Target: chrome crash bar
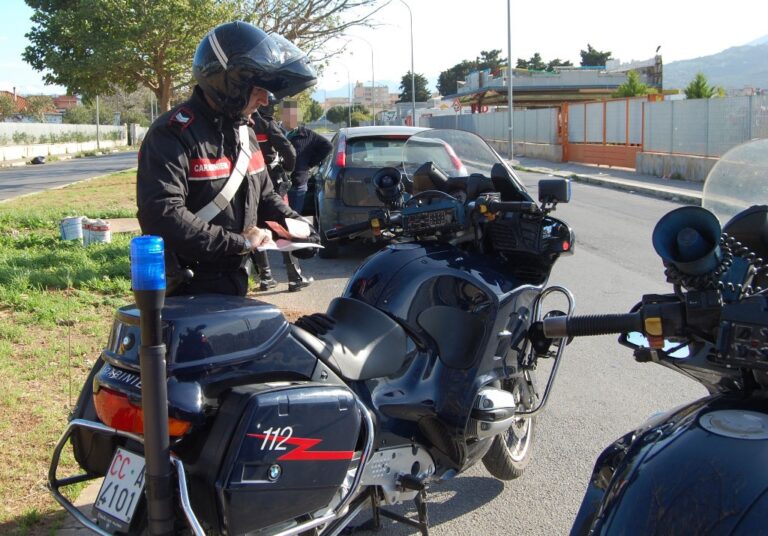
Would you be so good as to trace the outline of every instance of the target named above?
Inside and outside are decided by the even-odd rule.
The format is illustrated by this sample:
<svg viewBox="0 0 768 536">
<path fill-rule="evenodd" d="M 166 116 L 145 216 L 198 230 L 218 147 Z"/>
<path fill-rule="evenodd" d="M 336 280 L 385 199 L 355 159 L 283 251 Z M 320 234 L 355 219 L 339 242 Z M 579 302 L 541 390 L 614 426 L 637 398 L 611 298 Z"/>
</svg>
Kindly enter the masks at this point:
<svg viewBox="0 0 768 536">
<path fill-rule="evenodd" d="M 76 428 L 84 428 L 108 435 L 115 435 L 144 444 L 143 437 L 106 426 L 102 424 L 82 419 L 73 419 L 68 425 L 57 444 L 54 450 L 48 476 L 48 486 L 51 493 L 58 503 L 81 524 L 100 536 L 113 536 L 84 514 L 62 494 L 59 488 L 100 478 L 102 476 L 87 473 L 61 479 L 56 476 L 62 450 Z M 349 503 L 357 494 L 365 467 L 372 453 L 374 441 L 374 428 L 372 416 L 360 399 L 355 395 L 356 403 L 366 427 L 366 439 L 358 469 L 348 492 L 333 511 L 319 518 L 313 519 L 284 531 L 274 536 L 293 536 L 314 528 L 327 524 L 346 515 Z M 186 480 L 186 475 L 183 464 L 177 457 L 171 454 L 171 461 L 176 468 L 181 506 L 190 527 L 195 536 L 205 536 L 205 532 L 192 510 Z M 360 509 L 359 505 L 352 514 L 356 515 Z"/>
<path fill-rule="evenodd" d="M 559 339 L 557 352 L 555 356 L 551 371 L 543 394 L 538 405 L 533 409 L 525 411 L 516 411 L 514 414 L 531 418 L 539 414 L 544 408 L 547 402 L 553 386 L 567 341 L 567 337 Z M 542 303 L 547 296 L 554 293 L 559 293 L 566 297 L 568 304 L 567 316 L 571 316 L 575 308 L 575 298 L 567 288 L 559 286 L 552 286 L 544 290 L 536 299 L 533 306 L 533 318 L 537 321 L 541 321 L 541 309 Z"/>
</svg>

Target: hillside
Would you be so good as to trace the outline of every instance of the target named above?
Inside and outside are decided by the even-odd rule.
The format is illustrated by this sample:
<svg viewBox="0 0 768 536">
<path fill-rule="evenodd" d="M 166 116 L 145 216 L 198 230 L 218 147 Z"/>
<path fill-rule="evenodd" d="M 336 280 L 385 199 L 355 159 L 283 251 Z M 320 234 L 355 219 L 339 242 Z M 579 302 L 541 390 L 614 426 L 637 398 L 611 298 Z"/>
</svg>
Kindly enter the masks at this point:
<svg viewBox="0 0 768 536">
<path fill-rule="evenodd" d="M 755 41 L 759 44 L 733 47 L 713 55 L 687 60 L 672 62 L 663 66 L 663 83 L 664 89 L 682 89 L 688 85 L 698 72 L 703 72 L 709 83 L 716 86 L 721 86 L 727 89 L 738 89 L 749 86 L 768 90 L 768 37 Z"/>
</svg>

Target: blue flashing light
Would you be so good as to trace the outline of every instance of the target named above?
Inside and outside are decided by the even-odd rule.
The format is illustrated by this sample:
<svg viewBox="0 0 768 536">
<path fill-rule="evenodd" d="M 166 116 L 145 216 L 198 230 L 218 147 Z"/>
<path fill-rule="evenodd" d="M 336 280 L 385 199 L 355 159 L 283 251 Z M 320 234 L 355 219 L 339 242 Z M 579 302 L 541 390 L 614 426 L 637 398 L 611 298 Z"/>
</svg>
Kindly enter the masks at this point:
<svg viewBox="0 0 768 536">
<path fill-rule="evenodd" d="M 166 280 L 164 256 L 164 243 L 161 237 L 149 235 L 132 238 L 130 245 L 131 273 L 132 287 L 134 291 L 159 290 L 166 290 Z"/>
</svg>

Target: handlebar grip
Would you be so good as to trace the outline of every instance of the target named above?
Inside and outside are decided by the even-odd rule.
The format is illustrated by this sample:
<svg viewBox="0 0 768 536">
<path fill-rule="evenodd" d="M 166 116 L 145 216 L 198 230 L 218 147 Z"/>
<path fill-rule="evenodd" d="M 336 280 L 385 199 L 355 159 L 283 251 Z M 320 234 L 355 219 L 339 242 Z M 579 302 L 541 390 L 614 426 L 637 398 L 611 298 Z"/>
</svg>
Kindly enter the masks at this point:
<svg viewBox="0 0 768 536">
<path fill-rule="evenodd" d="M 593 315 L 581 316 L 560 316 L 543 319 L 543 329 L 545 337 L 554 338 L 588 336 L 636 331 L 642 332 L 643 322 L 641 313 L 628 313 L 624 314 Z"/>
<path fill-rule="evenodd" d="M 370 222 L 366 220 L 366 221 L 341 227 L 336 229 L 331 229 L 325 232 L 326 240 L 333 240 L 345 237 L 358 232 L 370 229 Z"/>
</svg>

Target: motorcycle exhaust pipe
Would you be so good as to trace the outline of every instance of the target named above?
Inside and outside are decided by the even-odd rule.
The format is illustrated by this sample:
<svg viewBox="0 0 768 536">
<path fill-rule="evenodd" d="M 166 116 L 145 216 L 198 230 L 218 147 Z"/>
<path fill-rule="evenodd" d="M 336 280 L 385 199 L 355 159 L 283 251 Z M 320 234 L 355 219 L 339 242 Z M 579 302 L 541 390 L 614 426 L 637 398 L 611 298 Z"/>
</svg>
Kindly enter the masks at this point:
<svg viewBox="0 0 768 536">
<path fill-rule="evenodd" d="M 162 336 L 161 313 L 164 303 L 166 283 L 163 239 L 156 236 L 140 236 L 131 240 L 131 276 L 135 302 L 140 313 L 140 328 L 141 344 L 139 350 L 142 391 L 142 406 L 144 418 L 144 446 L 148 525 L 149 533 L 154 536 L 172 535 L 174 527 L 171 470 L 168 423 L 168 411 L 165 348 Z"/>
</svg>

